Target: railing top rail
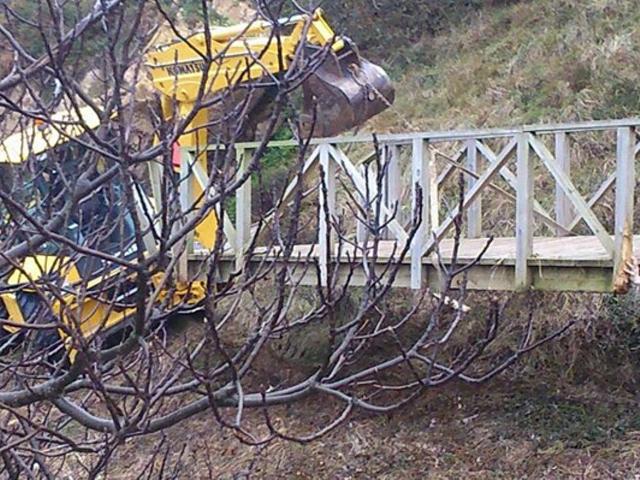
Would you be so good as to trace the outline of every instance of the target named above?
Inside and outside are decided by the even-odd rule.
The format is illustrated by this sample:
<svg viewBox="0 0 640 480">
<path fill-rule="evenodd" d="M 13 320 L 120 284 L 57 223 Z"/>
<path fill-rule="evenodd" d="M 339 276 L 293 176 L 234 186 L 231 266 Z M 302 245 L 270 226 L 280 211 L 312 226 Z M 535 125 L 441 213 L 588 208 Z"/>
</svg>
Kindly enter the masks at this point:
<svg viewBox="0 0 640 480">
<path fill-rule="evenodd" d="M 386 144 L 408 144 L 417 139 L 421 139 L 436 143 L 472 139 L 495 138 L 512 136 L 521 133 L 553 134 L 558 133 L 574 133 L 611 130 L 623 127 L 633 127 L 640 126 L 640 117 L 620 119 L 563 123 L 525 125 L 511 128 L 479 129 L 440 131 L 430 131 L 393 134 L 377 134 L 378 142 Z M 354 136 L 342 136 L 326 138 L 315 138 L 310 140 L 310 145 L 329 144 L 340 145 L 338 144 L 371 143 L 373 134 L 362 134 Z M 269 142 L 269 147 L 290 147 L 297 146 L 298 142 L 294 140 L 280 140 Z M 256 148 L 262 143 L 258 142 L 244 142 L 235 144 L 238 149 L 251 149 Z M 213 149 L 219 148 L 214 145 L 208 148 Z"/>
</svg>

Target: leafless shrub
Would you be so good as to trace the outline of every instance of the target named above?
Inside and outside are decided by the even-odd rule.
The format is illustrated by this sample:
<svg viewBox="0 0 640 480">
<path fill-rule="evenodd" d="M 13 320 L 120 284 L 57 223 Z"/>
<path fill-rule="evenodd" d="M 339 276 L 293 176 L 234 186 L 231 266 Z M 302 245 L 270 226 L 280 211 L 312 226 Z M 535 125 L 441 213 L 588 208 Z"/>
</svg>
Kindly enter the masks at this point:
<svg viewBox="0 0 640 480">
<path fill-rule="evenodd" d="M 266 76 L 256 85 L 234 84 L 218 96 L 208 95 L 203 85 L 188 110 L 165 119 L 152 102 L 140 106 L 132 100 L 144 76 L 142 52 L 156 31 L 155 19 L 184 41 L 189 41 L 159 2 L 126 2 L 101 0 L 84 12 L 80 2 L 73 26 L 57 2 L 42 3 L 52 21 L 48 26 L 22 18 L 4 2 L 5 15 L 41 34 L 48 51 L 39 59 L 28 53 L 8 28 L 0 31 L 14 53 L 13 69 L 0 80 L 0 125 L 3 137 L 39 129 L 66 138 L 64 145 L 38 145 L 29 134 L 23 137 L 24 163 L 2 166 L 0 260 L 2 341 L 0 363 L 0 457 L 9 478 L 56 478 L 65 471 L 70 453 L 80 454 L 87 478 L 94 478 L 107 467 L 114 451 L 127 440 L 162 431 L 203 412 L 247 443 L 260 445 L 277 438 L 308 443 L 342 424 L 355 409 L 384 413 L 407 405 L 421 393 L 456 380 L 479 384 L 500 373 L 523 355 L 562 333 L 566 327 L 544 338 L 533 337 L 533 313 L 518 344 L 502 355 L 485 355 L 503 323 L 503 305 L 495 301 L 482 326 L 471 322 L 463 307 L 466 296 L 464 277 L 471 264 L 442 266 L 443 289 L 436 298 L 427 289 L 414 296 L 400 313 L 391 314 L 387 302 L 413 237 L 419 232 L 419 214 L 410 221 L 408 243 L 394 245 L 392 255 L 380 255 L 383 236 L 391 220 L 380 213 L 385 164 L 378 154 L 370 164 L 376 188 L 358 196 L 351 176 L 340 176 L 350 213 L 365 231 L 364 241 L 356 242 L 325 204 L 318 210 L 337 253 L 326 258 L 327 272 L 318 261 L 301 261 L 298 237 L 310 227 L 300 220 L 308 193 L 304 167 L 310 145 L 303 133 L 293 93 L 329 52 L 297 50 L 288 70 L 277 76 Z M 194 246 L 193 229 L 214 212 L 222 220 L 236 192 L 258 172 L 270 138 L 284 121 L 299 139 L 291 179 L 297 180 L 293 192 L 272 192 L 276 202 L 269 218 L 259 222 L 240 266 L 230 260 L 223 220 L 217 223 L 215 245 L 203 252 L 195 268 L 187 268 L 185 252 Z M 234 99 L 242 92 L 244 99 L 211 118 L 204 128 L 225 135 L 209 135 L 208 154 L 196 148 L 195 159 L 207 154 L 209 169 L 202 193 L 187 202 L 180 199 L 190 175 L 176 175 L 172 161 L 173 144 L 189 132 L 197 115 Z M 320 324 L 327 326 L 328 347 L 311 371 L 289 377 L 278 375 L 279 365 L 257 368 L 270 344 L 307 326 Z M 292 433 L 281 428 L 271 415 L 271 409 L 312 395 L 329 399 L 339 406 L 334 419 L 307 432 Z M 257 143 L 241 166 L 236 160 L 237 142 L 250 126 L 246 119 L 252 96 L 270 88 L 274 98 Z M 77 79 L 87 68 L 72 54 L 90 29 L 104 43 L 89 69 L 101 80 L 96 98 Z M 172 338 L 166 324 L 175 314 L 202 309 L 201 334 L 196 338 Z M 148 466 L 148 475 L 174 477 L 180 465 L 167 465 L 168 448 L 160 441 Z M 277 38 L 281 2 L 260 2 L 258 10 Z M 305 309 L 296 303 L 304 276 L 320 280 Z M 339 311 L 356 274 L 365 276 L 348 312 Z M 328 172 L 322 172 L 313 190 L 326 197 Z M 149 166 L 161 167 L 153 191 L 147 171 Z M 260 411 L 263 423 L 246 422 L 248 409 Z M 215 71 L 215 55 L 204 55 L 204 71 Z M 10 300 L 22 310 L 24 323 L 8 307 Z M 459 244 L 462 217 L 457 217 L 455 239 Z M 205 22 L 204 35 L 209 40 L 212 31 Z M 72 112 L 65 118 L 53 113 L 62 110 Z M 209 17 L 203 1 L 203 18 Z"/>
</svg>

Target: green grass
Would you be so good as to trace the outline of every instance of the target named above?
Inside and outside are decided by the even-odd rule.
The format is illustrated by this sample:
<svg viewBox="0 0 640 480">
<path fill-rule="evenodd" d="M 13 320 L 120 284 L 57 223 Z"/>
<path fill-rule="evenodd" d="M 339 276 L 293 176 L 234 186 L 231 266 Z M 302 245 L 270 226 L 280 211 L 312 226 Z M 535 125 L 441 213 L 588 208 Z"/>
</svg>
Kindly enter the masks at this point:
<svg viewBox="0 0 640 480">
<path fill-rule="evenodd" d="M 273 192 L 282 192 L 291 176 L 291 171 L 296 159 L 296 153 L 297 149 L 294 147 L 280 147 L 278 148 L 268 148 L 260 160 L 259 171 L 251 177 L 253 196 L 253 204 L 252 211 L 264 213 L 274 206 L 274 201 Z M 293 138 L 293 134 L 289 128 L 285 126 L 280 128 L 273 136 L 273 140 L 289 140 Z M 227 200 L 225 207 L 227 212 L 232 220 L 235 220 L 236 212 L 236 200 L 234 196 Z"/>
</svg>

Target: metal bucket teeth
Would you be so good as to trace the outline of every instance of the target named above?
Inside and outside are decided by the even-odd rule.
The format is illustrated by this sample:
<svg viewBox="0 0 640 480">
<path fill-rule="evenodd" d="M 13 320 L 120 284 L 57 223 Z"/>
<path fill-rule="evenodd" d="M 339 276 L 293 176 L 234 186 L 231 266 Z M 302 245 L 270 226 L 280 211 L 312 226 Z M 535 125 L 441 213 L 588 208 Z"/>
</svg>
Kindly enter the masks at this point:
<svg viewBox="0 0 640 480">
<path fill-rule="evenodd" d="M 334 136 L 362 124 L 372 117 L 391 106 L 395 97 L 394 88 L 386 72 L 380 67 L 362 58 L 348 46 L 343 51 L 328 56 L 324 63 L 307 79 L 303 86 L 304 92 L 305 133 L 318 137 Z M 312 120 L 315 110 L 315 125 Z"/>
</svg>

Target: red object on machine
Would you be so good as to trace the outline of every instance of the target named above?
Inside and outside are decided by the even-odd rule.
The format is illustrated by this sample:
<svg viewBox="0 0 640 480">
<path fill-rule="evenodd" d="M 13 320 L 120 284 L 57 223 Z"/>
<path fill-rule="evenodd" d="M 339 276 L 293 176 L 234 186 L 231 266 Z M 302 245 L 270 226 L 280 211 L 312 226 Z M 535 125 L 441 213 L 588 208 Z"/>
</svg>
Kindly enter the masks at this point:
<svg viewBox="0 0 640 480">
<path fill-rule="evenodd" d="M 180 146 L 178 141 L 176 141 L 172 146 L 172 164 L 175 169 L 179 169 L 181 165 L 181 157 Z"/>
</svg>

